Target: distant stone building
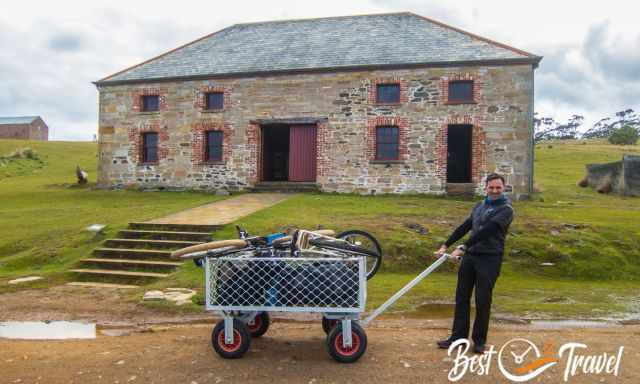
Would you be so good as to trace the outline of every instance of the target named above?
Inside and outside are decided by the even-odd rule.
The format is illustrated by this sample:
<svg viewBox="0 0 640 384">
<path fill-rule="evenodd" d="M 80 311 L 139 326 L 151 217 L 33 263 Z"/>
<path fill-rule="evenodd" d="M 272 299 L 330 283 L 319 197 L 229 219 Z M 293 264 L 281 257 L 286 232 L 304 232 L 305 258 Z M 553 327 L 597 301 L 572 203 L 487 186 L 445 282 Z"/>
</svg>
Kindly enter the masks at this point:
<svg viewBox="0 0 640 384">
<path fill-rule="evenodd" d="M 12 139 L 37 140 L 48 141 L 48 127 L 40 116 L 23 116 L 21 117 L 0 117 L 0 139 Z"/>
<path fill-rule="evenodd" d="M 382 193 L 445 193 L 463 190 L 480 192 L 485 174 L 496 171 L 506 175 L 509 191 L 526 194 L 532 187 L 533 157 L 532 139 L 534 72 L 542 58 L 412 13 L 387 14 L 236 24 L 96 82 L 99 92 L 99 185 L 105 187 L 165 187 L 244 190 L 273 181 L 293 183 L 312 183 L 327 192 Z"/>
</svg>

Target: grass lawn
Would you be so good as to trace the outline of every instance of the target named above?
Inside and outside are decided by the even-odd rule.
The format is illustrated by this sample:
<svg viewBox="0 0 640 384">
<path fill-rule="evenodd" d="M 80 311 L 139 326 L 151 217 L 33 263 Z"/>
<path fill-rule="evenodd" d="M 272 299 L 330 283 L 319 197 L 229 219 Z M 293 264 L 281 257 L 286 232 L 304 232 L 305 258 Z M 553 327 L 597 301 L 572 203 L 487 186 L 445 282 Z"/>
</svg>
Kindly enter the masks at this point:
<svg viewBox="0 0 640 384">
<path fill-rule="evenodd" d="M 536 183 L 543 190 L 530 201 L 515 202 L 516 216 L 508 242 L 502 273 L 495 290 L 494 303 L 496 311 L 510 314 L 538 316 L 605 317 L 624 312 L 640 313 L 640 199 L 598 194 L 590 189 L 578 188 L 575 183 L 583 177 L 585 164 L 620 160 L 623 153 L 640 153 L 639 146 L 621 147 L 600 142 L 576 143 L 553 142 L 538 145 L 536 152 Z M 110 191 L 73 188 L 75 164 L 89 170 L 91 179 L 95 179 L 95 143 L 21 143 L 13 141 L 0 141 L 0 156 L 20 147 L 31 146 L 39 153 L 44 164 L 37 164 L 24 160 L 22 165 L 0 167 L 0 270 L 0 280 L 14 275 L 46 274 L 63 279 L 61 272 L 100 243 L 82 229 L 87 225 L 96 222 L 109 224 L 109 235 L 129 222 L 143 220 L 215 200 L 213 196 L 197 193 Z M 376 307 L 433 261 L 431 254 L 469 211 L 474 201 L 428 196 L 367 196 L 324 194 L 303 194 L 235 222 L 255 234 L 267 234 L 289 226 L 315 228 L 319 225 L 337 230 L 362 229 L 371 232 L 381 241 L 385 254 L 383 269 L 369 284 L 369 307 Z M 455 288 L 455 265 L 448 264 L 417 287 L 395 306 L 394 310 L 410 310 L 429 302 L 452 302 Z M 186 264 L 180 271 L 153 284 L 155 288 L 174 286 L 202 288 L 202 271 L 191 264 Z M 216 238 L 236 238 L 235 228 L 230 224 L 216 234 Z M 424 236 L 409 228 L 409 224 L 420 224 L 429 230 Z M 132 298 L 138 300 L 142 292 L 132 292 Z M 195 306 L 181 310 L 202 310 Z"/>
<path fill-rule="evenodd" d="M 107 237 L 114 235 L 118 229 L 124 228 L 129 221 L 142 221 L 213 201 L 220 198 L 210 194 L 187 192 L 181 193 L 167 192 L 111 191 L 95 189 L 93 183 L 85 187 L 76 186 L 75 169 L 77 165 L 88 171 L 90 180 L 95 182 L 97 162 L 97 144 L 84 142 L 43 142 L 7 140 L 0 140 L 0 158 L 22 148 L 32 148 L 36 152 L 38 159 L 23 158 L 0 162 L 0 259 L 0 281 L 16 276 L 32 275 L 46 275 L 49 282 L 62 282 L 66 277 L 63 273 L 78 259 L 87 256 L 102 241 L 83 229 L 93 223 L 108 224 Z M 0 284 L 0 291 L 8 289 L 5 284 Z"/>
<path fill-rule="evenodd" d="M 538 145 L 536 153 L 536 184 L 544 191 L 536 194 L 531 201 L 515 202 L 516 218 L 512 225 L 501 276 L 495 289 L 494 308 L 499 312 L 521 315 L 559 317 L 606 317 L 623 312 L 640 312 L 640 199 L 598 194 L 592 190 L 577 187 L 575 183 L 584 176 L 585 164 L 620 160 L 623 153 L 640 153 L 639 146 L 621 147 L 599 142 L 547 143 Z M 382 243 L 385 255 L 382 272 L 370 281 L 368 305 L 375 308 L 434 260 L 430 255 L 468 213 L 474 202 L 469 201 L 427 196 L 366 196 L 319 194 L 304 194 L 237 221 L 255 235 L 270 233 L 287 226 L 315 228 L 319 225 L 339 230 L 360 229 L 372 232 Z M 423 282 L 395 306 L 394 310 L 411 310 L 427 302 L 452 302 L 455 290 L 455 265 L 449 264 Z M 189 264 L 170 279 L 157 282 L 156 287 L 181 286 L 202 287 L 202 271 Z M 234 225 L 229 225 L 216 234 L 219 239 L 236 237 Z M 429 229 L 428 235 L 421 235 L 406 226 L 415 222 Z"/>
</svg>

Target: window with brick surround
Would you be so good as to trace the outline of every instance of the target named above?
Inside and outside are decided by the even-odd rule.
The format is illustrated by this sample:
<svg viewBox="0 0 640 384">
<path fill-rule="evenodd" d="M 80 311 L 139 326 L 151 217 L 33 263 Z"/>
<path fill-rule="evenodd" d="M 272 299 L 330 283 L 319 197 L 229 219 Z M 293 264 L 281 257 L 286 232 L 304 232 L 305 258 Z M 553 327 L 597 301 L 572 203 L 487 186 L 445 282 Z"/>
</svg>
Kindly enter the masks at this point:
<svg viewBox="0 0 640 384">
<path fill-rule="evenodd" d="M 455 103 L 474 103 L 474 98 L 473 89 L 474 87 L 473 80 L 458 80 L 454 81 L 449 81 L 448 86 L 448 102 Z"/>
<path fill-rule="evenodd" d="M 207 162 L 221 162 L 223 159 L 223 131 L 206 131 L 206 137 L 205 158 Z"/>
<path fill-rule="evenodd" d="M 142 98 L 141 102 L 141 111 L 144 112 L 150 112 L 159 111 L 159 95 L 145 95 L 140 97 Z"/>
<path fill-rule="evenodd" d="M 377 103 L 385 104 L 400 103 L 400 86 L 399 82 L 394 84 L 378 84 L 376 88 L 376 99 Z"/>
<path fill-rule="evenodd" d="M 205 110 L 222 110 L 224 107 L 224 92 L 209 92 L 205 94 Z"/>
<path fill-rule="evenodd" d="M 142 157 L 143 163 L 154 163 L 158 162 L 158 133 L 154 132 L 148 132 L 142 134 Z"/>
<path fill-rule="evenodd" d="M 399 128 L 396 126 L 378 126 L 376 129 L 376 160 L 399 160 Z"/>
</svg>

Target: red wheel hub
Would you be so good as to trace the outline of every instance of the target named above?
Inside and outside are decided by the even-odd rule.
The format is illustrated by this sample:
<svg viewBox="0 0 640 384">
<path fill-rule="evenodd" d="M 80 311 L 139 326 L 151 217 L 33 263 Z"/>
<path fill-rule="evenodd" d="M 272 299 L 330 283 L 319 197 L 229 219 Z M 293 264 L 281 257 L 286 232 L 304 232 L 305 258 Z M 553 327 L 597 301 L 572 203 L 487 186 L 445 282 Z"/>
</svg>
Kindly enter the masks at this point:
<svg viewBox="0 0 640 384">
<path fill-rule="evenodd" d="M 360 344 L 360 337 L 354 332 L 352 332 L 352 343 L 351 347 L 343 347 L 343 333 L 340 333 L 336 338 L 334 344 L 336 351 L 340 354 L 344 356 L 351 356 L 355 354 L 359 350 Z"/>
<path fill-rule="evenodd" d="M 220 348 L 226 352 L 234 352 L 239 349 L 242 342 L 242 338 L 240 332 L 234 329 L 233 334 L 234 332 L 234 339 L 232 344 L 225 344 L 225 334 L 224 330 L 219 333 L 218 340 L 218 344 Z"/>
<path fill-rule="evenodd" d="M 254 332 L 258 330 L 259 330 L 262 325 L 262 320 L 261 316 L 256 316 L 253 321 L 247 324 L 248 328 L 250 332 Z"/>
</svg>

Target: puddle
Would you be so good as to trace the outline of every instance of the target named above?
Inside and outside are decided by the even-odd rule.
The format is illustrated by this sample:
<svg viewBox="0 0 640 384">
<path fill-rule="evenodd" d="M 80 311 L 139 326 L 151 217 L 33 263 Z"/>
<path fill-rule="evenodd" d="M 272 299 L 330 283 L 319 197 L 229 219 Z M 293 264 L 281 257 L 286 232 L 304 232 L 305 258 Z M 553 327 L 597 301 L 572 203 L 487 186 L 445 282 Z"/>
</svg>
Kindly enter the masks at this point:
<svg viewBox="0 0 640 384">
<path fill-rule="evenodd" d="M 0 338 L 17 339 L 42 340 L 79 339 L 92 339 L 96 338 L 96 325 L 87 323 L 60 321 L 44 322 L 31 322 L 9 321 L 7 322 L 0 322 Z"/>
<path fill-rule="evenodd" d="M 579 328 L 608 328 L 617 326 L 621 325 L 614 322 L 607 321 L 585 320 L 532 320 L 529 326 L 535 329 L 556 329 Z"/>
</svg>

